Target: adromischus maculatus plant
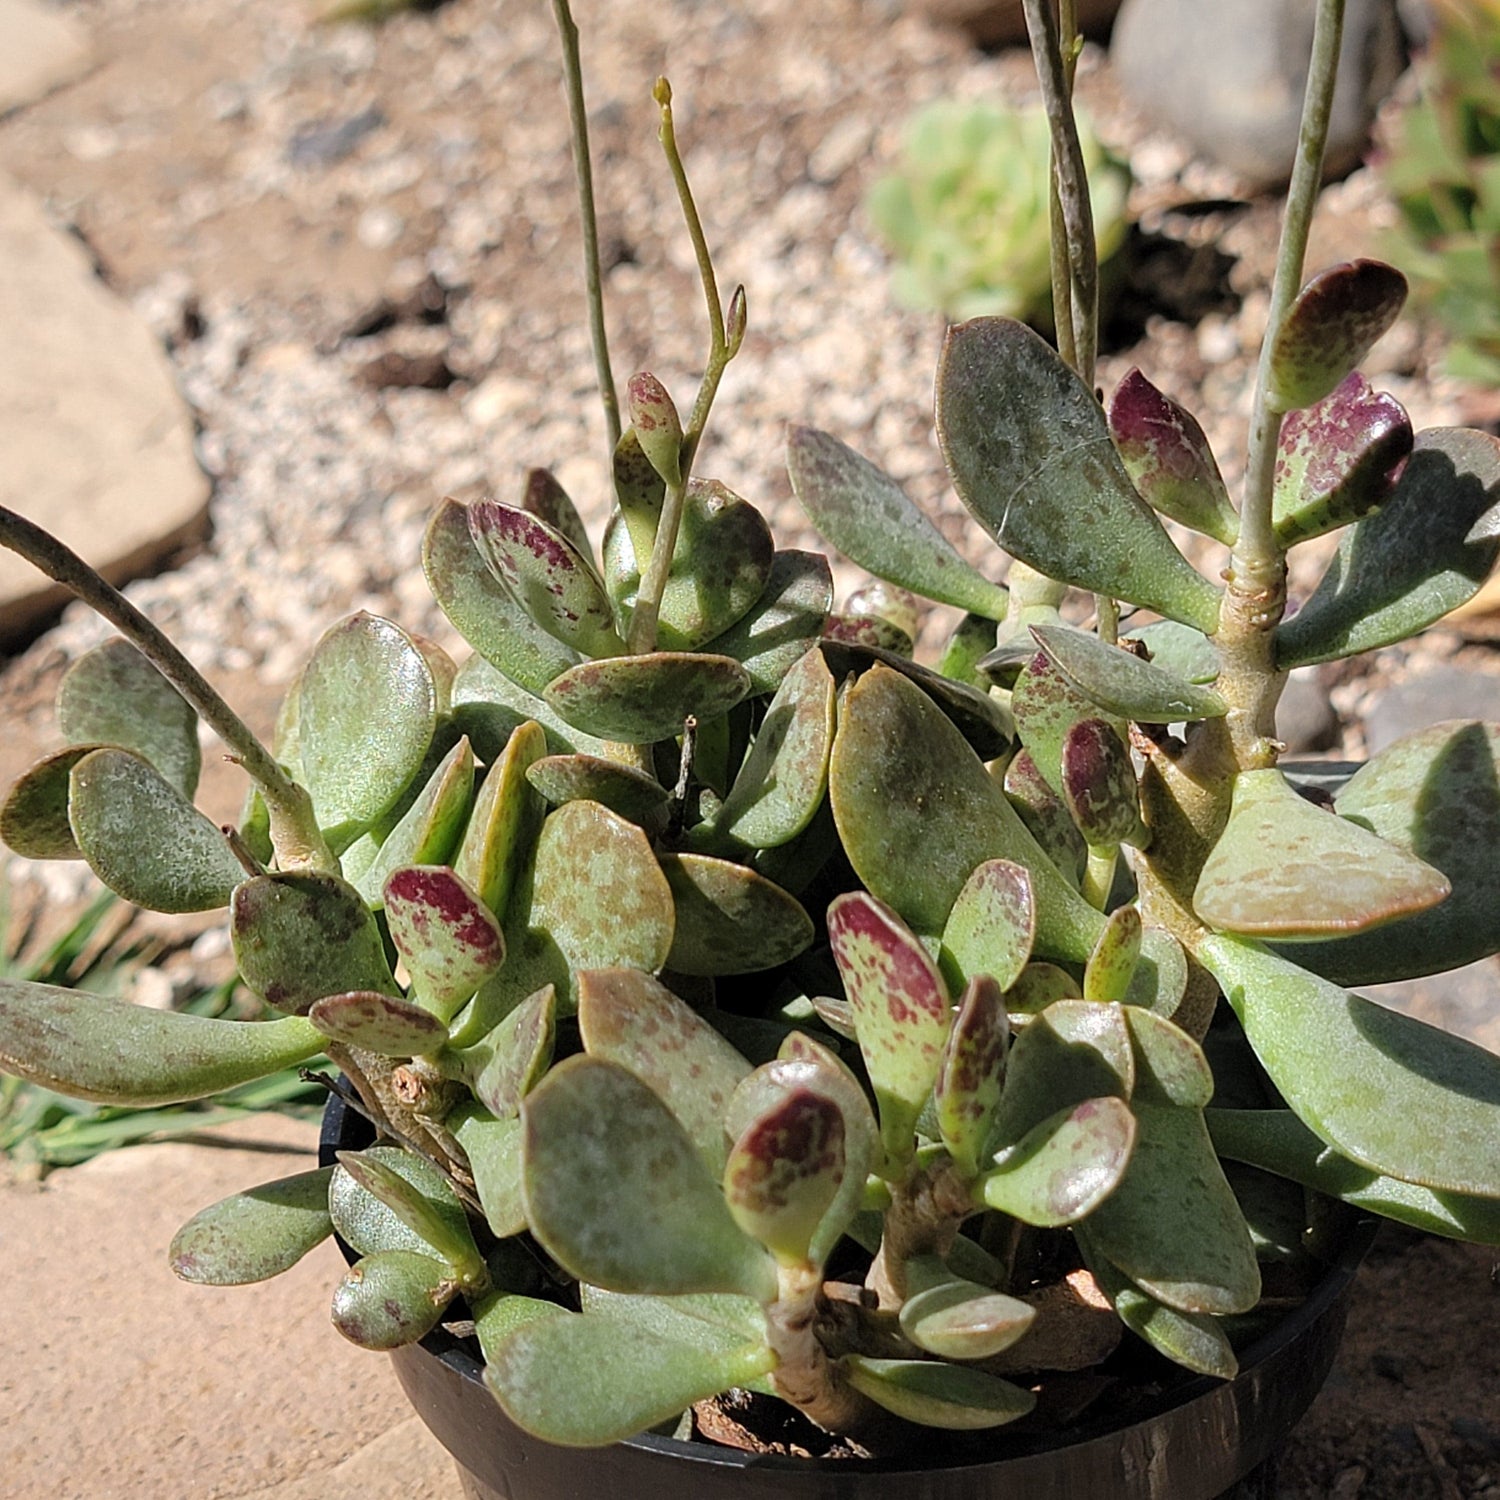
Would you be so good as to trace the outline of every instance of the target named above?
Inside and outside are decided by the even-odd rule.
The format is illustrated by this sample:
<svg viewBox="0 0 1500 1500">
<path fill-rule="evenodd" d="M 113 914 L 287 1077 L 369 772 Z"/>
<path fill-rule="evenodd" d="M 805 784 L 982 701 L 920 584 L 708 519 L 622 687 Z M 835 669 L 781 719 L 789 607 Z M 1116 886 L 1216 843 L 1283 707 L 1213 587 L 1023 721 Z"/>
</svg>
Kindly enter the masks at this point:
<svg viewBox="0 0 1500 1500">
<path fill-rule="evenodd" d="M 437 601 L 475 653 L 461 664 L 390 622 L 356 614 L 318 642 L 266 751 L 151 624 L 37 527 L 5 512 L 0 537 L 87 598 L 126 633 L 75 663 L 59 692 L 65 748 L 23 777 L 0 810 L 0 833 L 29 857 L 82 857 L 120 895 L 166 911 L 226 907 L 241 975 L 283 1017 L 251 1025 L 152 1011 L 45 986 L 0 982 L 0 1064 L 72 1094 L 139 1105 L 198 1097 L 328 1050 L 378 1133 L 372 1148 L 205 1209 L 173 1241 L 172 1264 L 185 1279 L 229 1284 L 275 1275 L 336 1228 L 359 1257 L 333 1298 L 340 1331 L 374 1349 L 417 1340 L 465 1297 L 498 1399 L 515 1421 L 555 1443 L 603 1443 L 660 1423 L 734 1386 L 772 1393 L 871 1447 L 894 1444 L 919 1426 L 989 1428 L 1027 1413 L 1053 1373 L 1097 1365 L 1127 1328 L 1190 1370 L 1232 1375 L 1237 1344 L 1315 1273 L 1329 1199 L 1461 1238 L 1500 1243 L 1500 1059 L 1339 987 L 1433 971 L 1500 950 L 1500 726 L 1448 723 L 1391 746 L 1352 775 L 1280 764 L 1272 714 L 1287 669 L 1404 640 L 1474 593 L 1500 551 L 1500 443 L 1478 432 L 1422 432 L 1352 369 L 1401 306 L 1401 278 L 1372 261 L 1333 268 L 1298 289 L 1341 19 L 1339 0 L 1321 0 L 1305 132 L 1259 375 L 1245 494 L 1234 507 L 1194 418 L 1135 374 L 1101 407 L 1093 393 L 1092 241 L 1067 111 L 1069 53 L 1043 0 L 1028 0 L 1058 158 L 1057 353 L 1019 324 L 984 318 L 951 330 L 938 378 L 938 429 L 960 498 L 1015 561 L 1006 591 L 962 561 L 886 475 L 829 435 L 793 430 L 792 486 L 825 535 L 884 581 L 840 618 L 822 558 L 777 549 L 752 506 L 690 472 L 717 380 L 743 334 L 743 297 L 724 316 L 659 89 L 665 140 L 700 258 L 714 336 L 707 377 L 687 423 L 650 375 L 631 381 L 621 436 L 602 337 L 595 343 L 613 444 L 616 508 L 597 562 L 571 503 L 548 473 L 533 473 L 520 505 L 444 503 L 429 525 L 423 561 Z M 241 827 L 223 834 L 194 809 L 198 716 L 214 726 L 255 783 Z M 1302 611 L 1284 618 L 1287 548 L 1339 529 L 1340 551 Z M 966 611 L 934 670 L 909 659 L 913 594 Z M 1223 589 L 1185 561 L 1158 511 L 1230 548 Z M 1098 595 L 1098 633 L 1068 626 L 1057 609 L 1067 585 Z M 582 124 L 575 35 L 559 0 L 575 121 Z M 1118 600 L 1162 618 L 1120 628 Z"/>
</svg>

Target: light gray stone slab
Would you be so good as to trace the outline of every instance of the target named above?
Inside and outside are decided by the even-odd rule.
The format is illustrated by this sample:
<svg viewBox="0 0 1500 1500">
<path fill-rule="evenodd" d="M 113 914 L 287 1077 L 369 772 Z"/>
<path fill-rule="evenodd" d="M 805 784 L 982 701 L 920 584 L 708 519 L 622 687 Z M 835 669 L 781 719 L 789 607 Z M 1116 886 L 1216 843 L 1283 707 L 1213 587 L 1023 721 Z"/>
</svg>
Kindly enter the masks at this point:
<svg viewBox="0 0 1500 1500">
<path fill-rule="evenodd" d="M 91 49 L 87 32 L 58 10 L 29 0 L 0 0 L 0 114 L 35 100 L 86 71 L 91 62 Z"/>
<path fill-rule="evenodd" d="M 45 526 L 116 583 L 145 572 L 204 528 L 210 484 L 194 458 L 192 419 L 174 384 L 168 359 L 142 320 L 98 279 L 82 244 L 50 225 L 33 195 L 0 176 L 0 327 L 6 331 L 6 350 L 0 369 L 0 503 Z M 15 554 L 0 550 L 0 645 L 14 645 L 61 602 L 59 592 Z"/>
</svg>

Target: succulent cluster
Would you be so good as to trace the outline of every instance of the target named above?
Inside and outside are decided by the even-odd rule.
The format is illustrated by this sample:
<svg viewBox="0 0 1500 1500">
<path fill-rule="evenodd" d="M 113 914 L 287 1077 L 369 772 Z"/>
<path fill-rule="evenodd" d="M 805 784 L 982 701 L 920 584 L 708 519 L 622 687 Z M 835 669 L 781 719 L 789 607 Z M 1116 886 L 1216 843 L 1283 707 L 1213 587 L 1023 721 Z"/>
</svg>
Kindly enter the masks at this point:
<svg viewBox="0 0 1500 1500">
<path fill-rule="evenodd" d="M 1042 107 L 938 99 L 915 114 L 904 128 L 901 159 L 893 173 L 878 180 L 867 195 L 866 212 L 896 259 L 891 285 L 902 304 L 959 319 L 991 314 L 1047 324 L 1051 316 L 1050 127 Z M 1080 118 L 1079 131 L 1088 172 L 1099 259 L 1106 261 L 1125 243 L 1129 167 L 1109 154 Z"/>
<path fill-rule="evenodd" d="M 1022 323 L 983 317 L 951 329 L 938 374 L 938 432 L 956 489 L 977 525 L 1014 559 L 1006 589 L 964 561 L 885 473 L 830 435 L 797 427 L 787 445 L 792 488 L 826 537 L 880 580 L 839 613 L 822 557 L 778 548 L 753 505 L 691 472 L 716 378 L 740 345 L 743 295 L 721 313 L 710 269 L 711 372 L 687 423 L 653 376 L 630 381 L 609 525 L 597 554 L 556 479 L 537 470 L 517 503 L 442 504 L 428 527 L 423 561 L 434 596 L 472 652 L 459 661 L 392 622 L 360 613 L 325 634 L 289 695 L 269 755 L 150 627 L 19 517 L 0 516 L 3 539 L 81 587 L 129 633 L 78 661 L 59 693 L 64 748 L 23 777 L 0 810 L 0 834 L 29 857 L 81 857 L 119 895 L 164 911 L 225 908 L 243 981 L 282 1017 L 254 1025 L 153 1011 L 49 986 L 0 980 L 0 1066 L 72 1094 L 139 1104 L 196 1098 L 328 1050 L 378 1134 L 374 1146 L 205 1209 L 175 1237 L 171 1263 L 185 1279 L 224 1285 L 275 1275 L 336 1229 L 358 1257 L 333 1294 L 334 1324 L 355 1343 L 386 1350 L 421 1338 L 465 1299 L 498 1401 L 518 1424 L 557 1444 L 601 1444 L 665 1422 L 733 1387 L 769 1393 L 875 1449 L 925 1428 L 990 1428 L 1028 1414 L 1057 1374 L 1097 1366 L 1127 1330 L 1189 1370 L 1231 1376 L 1239 1344 L 1316 1277 L 1334 1200 L 1456 1237 L 1500 1244 L 1500 1059 L 1340 987 L 1436 971 L 1500 950 L 1500 725 L 1448 723 L 1393 745 L 1355 772 L 1280 764 L 1271 715 L 1286 671 L 1405 640 L 1474 593 L 1500 553 L 1500 441 L 1473 431 L 1420 432 L 1353 368 L 1401 307 L 1405 283 L 1389 266 L 1356 261 L 1297 286 L 1272 315 L 1245 502 L 1233 506 L 1198 422 L 1137 372 L 1101 407 L 1088 381 Z M 193 807 L 199 713 L 217 726 L 256 782 L 240 827 L 221 832 Z M 1284 619 L 1287 549 L 1336 530 L 1341 545 L 1311 599 Z M 917 598 L 964 611 L 935 668 L 911 659 Z M 1221 586 L 1187 561 L 1162 516 L 1231 548 Z M 1059 609 L 1070 586 L 1098 596 L 1099 630 L 1079 629 Z"/>
<path fill-rule="evenodd" d="M 1500 6 L 1493 0 L 1434 0 L 1432 38 L 1418 65 L 1421 95 L 1398 116 L 1380 169 L 1400 215 L 1389 253 L 1411 277 L 1419 297 L 1453 339 L 1447 362 L 1453 374 L 1494 384 L 1500 380 L 1500 120 L 1500 83 L 1495 60 L 1500 54 Z"/>
</svg>

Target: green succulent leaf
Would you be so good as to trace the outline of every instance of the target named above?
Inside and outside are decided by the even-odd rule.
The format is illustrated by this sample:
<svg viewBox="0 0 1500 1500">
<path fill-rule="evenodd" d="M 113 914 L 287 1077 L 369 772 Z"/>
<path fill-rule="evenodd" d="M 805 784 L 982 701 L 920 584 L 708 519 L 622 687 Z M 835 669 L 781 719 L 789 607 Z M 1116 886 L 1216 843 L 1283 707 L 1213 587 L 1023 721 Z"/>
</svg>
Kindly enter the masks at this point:
<svg viewBox="0 0 1500 1500">
<path fill-rule="evenodd" d="M 704 854 L 661 855 L 661 869 L 671 890 L 675 913 L 675 926 L 665 966 L 684 975 L 713 976 L 758 972 L 783 964 L 809 947 L 816 933 L 812 922 L 804 907 L 778 885 L 753 870 L 733 862 Z"/>
<path fill-rule="evenodd" d="M 370 991 L 355 991 L 321 998 L 308 1010 L 308 1019 L 324 1037 L 383 1056 L 410 1058 L 437 1051 L 447 1041 L 447 1027 L 432 1012 L 405 999 Z"/>
<path fill-rule="evenodd" d="M 1288 1104 L 1313 1131 L 1342 1154 L 1373 1171 L 1441 1191 L 1500 1198 L 1500 1058 L 1471 1043 L 1341 989 L 1253 943 L 1228 935 L 1209 935 L 1194 952 L 1218 980 L 1263 1066 Z"/>
<path fill-rule="evenodd" d="M 1335 809 L 1339 816 L 1363 827 L 1446 876 L 1452 887 L 1449 897 L 1435 907 L 1382 928 L 1324 943 L 1277 946 L 1284 956 L 1340 984 L 1351 985 L 1415 977 L 1472 963 L 1500 950 L 1500 927 L 1493 915 L 1500 907 L 1500 726 L 1471 720 L 1441 723 L 1396 742 L 1376 755 L 1336 792 Z"/>
<path fill-rule="evenodd" d="M 642 452 L 665 483 L 671 486 L 680 485 L 683 432 L 680 417 L 670 396 L 660 381 L 647 371 L 631 377 L 627 385 L 627 405 L 632 427 Z"/>
<path fill-rule="evenodd" d="M 994 622 L 982 615 L 969 613 L 956 626 L 945 644 L 939 659 L 937 669 L 941 675 L 969 686 L 982 689 L 985 685 L 980 663 L 997 645 L 997 632 Z"/>
<path fill-rule="evenodd" d="M 69 781 L 72 769 L 86 756 L 103 747 L 87 744 L 70 746 L 43 758 L 18 779 L 0 805 L 0 838 L 15 854 L 28 859 L 77 859 L 82 857 L 69 822 Z"/>
<path fill-rule="evenodd" d="M 764 1308 L 753 1299 L 731 1294 L 699 1294 L 664 1297 L 617 1293 L 584 1283 L 579 1288 L 579 1301 L 584 1312 L 605 1314 L 669 1336 L 674 1336 L 713 1349 L 736 1349 L 748 1343 L 764 1342 L 766 1322 Z"/>
<path fill-rule="evenodd" d="M 178 1230 L 169 1247 L 169 1266 L 179 1278 L 197 1284 L 224 1286 L 256 1283 L 286 1271 L 334 1230 L 328 1209 L 329 1182 L 334 1169 L 330 1166 L 286 1177 L 228 1197 L 200 1211 Z"/>
<path fill-rule="evenodd" d="M 596 801 L 630 822 L 655 831 L 664 821 L 669 800 L 668 793 L 653 776 L 619 762 L 589 755 L 546 756 L 533 762 L 526 772 L 527 781 L 553 806 L 576 800 Z"/>
<path fill-rule="evenodd" d="M 1086 964 L 1082 986 L 1084 1000 L 1095 1003 L 1120 1003 L 1127 995 L 1140 958 L 1143 930 L 1139 909 L 1133 905 L 1119 907 L 1109 915 L 1095 947 Z"/>
<path fill-rule="evenodd" d="M 436 690 L 428 663 L 407 633 L 390 622 L 361 611 L 331 628 L 320 640 L 303 672 L 299 701 L 299 752 L 306 781 L 321 828 L 336 847 L 343 849 L 391 808 L 419 772 L 437 725 Z"/>
<path fill-rule="evenodd" d="M 149 1107 L 203 1098 L 310 1060 L 322 1050 L 323 1038 L 309 1022 L 294 1016 L 267 1022 L 236 1022 L 144 1007 L 111 997 L 27 981 L 0 979 L 0 1070 L 70 1097 L 129 1107 Z"/>
<path fill-rule="evenodd" d="M 399 996 L 376 921 L 354 888 L 336 876 L 306 871 L 253 877 L 235 888 L 230 911 L 231 938 L 239 971 L 250 989 L 276 1010 L 304 1015 L 318 999 L 359 989 Z"/>
<path fill-rule="evenodd" d="M 334 1293 L 331 1313 L 333 1325 L 343 1336 L 360 1347 L 377 1351 L 387 1351 L 417 1342 L 435 1327 L 448 1303 L 456 1293 L 450 1268 L 439 1260 L 416 1251 L 392 1249 L 365 1256 L 346 1272 Z"/>
<path fill-rule="evenodd" d="M 1156 724 L 1187 722 L 1223 716 L 1229 706 L 1218 693 L 1175 677 L 1170 672 L 1088 634 L 1064 627 L 1033 626 L 1032 636 L 1052 662 L 1090 702 L 1118 718 Z"/>
<path fill-rule="evenodd" d="M 1205 434 L 1192 414 L 1153 385 L 1136 367 L 1131 369 L 1116 388 L 1108 410 L 1108 426 L 1126 471 L 1138 494 L 1156 511 L 1232 547 L 1240 525 Z"/>
<path fill-rule="evenodd" d="M 1060 771 L 1063 799 L 1077 827 L 1091 847 L 1113 849 L 1123 842 L 1141 843 L 1146 840 L 1140 812 L 1140 795 L 1134 767 L 1125 741 L 1110 723 L 1096 717 L 1077 721 L 1067 732 L 1062 745 Z"/>
<path fill-rule="evenodd" d="M 1151 662 L 1178 679 L 1198 686 L 1216 681 L 1222 669 L 1219 653 L 1212 641 L 1200 631 L 1171 620 L 1159 620 L 1140 626 L 1130 623 L 1122 626 L 1126 644 L 1138 642 L 1146 646 Z"/>
<path fill-rule="evenodd" d="M 1189 976 L 1188 960 L 1181 944 L 1162 928 L 1148 926 L 1143 930 L 1140 955 L 1125 998 L 1128 1003 L 1168 1018 L 1175 1015 L 1185 997 Z"/>
<path fill-rule="evenodd" d="M 770 1256 L 738 1227 L 694 1143 L 667 1106 L 646 1084 L 615 1063 L 582 1055 L 558 1064 L 524 1102 L 524 1188 L 528 1222 L 539 1241 L 572 1275 L 612 1290 L 666 1295 L 691 1292 L 730 1292 L 769 1301 L 776 1293 L 776 1273 Z"/>
<path fill-rule="evenodd" d="M 101 747 L 84 756 L 70 771 L 68 813 L 74 838 L 93 871 L 107 887 L 130 902 L 157 911 L 173 913 L 213 910 L 226 905 L 245 875 L 220 829 L 188 802 L 152 765 L 127 750 Z"/>
<path fill-rule="evenodd" d="M 834 736 L 836 685 L 820 651 L 808 651 L 787 674 L 767 710 L 751 750 L 715 820 L 715 828 L 758 850 L 787 844 L 810 824 L 826 794 L 828 761 Z"/>
<path fill-rule="evenodd" d="M 1301 797 L 1277 769 L 1242 772 L 1235 781 L 1229 821 L 1205 863 L 1192 901 L 1201 921 L 1220 931 L 1260 937 L 1303 938 L 1360 932 L 1437 905 L 1449 894 L 1449 882 L 1441 872 L 1349 819 L 1332 815 Z"/>
<path fill-rule="evenodd" d="M 545 730 L 547 754 L 583 752 L 598 755 L 608 754 L 607 742 L 586 734 L 565 723 L 544 700 L 517 684 L 477 653 L 462 664 L 455 680 L 453 716 L 455 724 L 469 737 L 480 760 L 492 765 L 502 753 L 514 730 L 525 720 L 536 721 Z"/>
<path fill-rule="evenodd" d="M 1267 399 L 1273 410 L 1284 412 L 1313 405 L 1332 392 L 1395 321 L 1407 295 L 1407 279 L 1391 266 L 1375 260 L 1361 259 L 1331 267 L 1312 278 L 1300 291 L 1270 347 Z"/>
<path fill-rule="evenodd" d="M 834 437 L 810 427 L 792 426 L 788 432 L 787 461 L 793 492 L 819 531 L 843 553 L 867 571 L 928 598 L 995 620 L 1003 620 L 1008 602 L 1006 590 L 984 578 L 963 559 L 890 476 Z"/>
<path fill-rule="evenodd" d="M 833 601 L 832 575 L 827 559 L 820 554 L 794 550 L 778 550 L 774 555 L 766 583 L 758 600 L 740 620 L 705 645 L 705 649 L 740 662 L 750 676 L 755 694 L 773 694 L 788 671 L 818 639 Z"/>
<path fill-rule="evenodd" d="M 490 1115 L 502 1120 L 516 1116 L 523 1098 L 545 1073 L 552 1060 L 555 1038 L 556 992 L 552 984 L 541 988 L 504 1016 L 483 1039 L 469 1047 L 446 1052 L 440 1065 L 467 1083 L 475 1097 Z"/>
<path fill-rule="evenodd" d="M 384 890 L 387 925 L 392 939 L 411 976 L 415 995 L 446 1024 L 504 961 L 505 945 L 500 925 L 478 894 L 452 870 L 442 866 L 406 866 L 391 873 Z"/>
<path fill-rule="evenodd" d="M 1137 1136 L 1136 1120 L 1129 1106 L 1118 1098 L 1101 1096 L 1058 1110 L 1014 1144 L 995 1154 L 995 1165 L 981 1176 L 975 1188 L 980 1199 L 991 1208 L 1036 1227 L 1060 1227 L 1098 1213 L 1104 1201 L 1117 1190 L 1130 1163 Z"/>
<path fill-rule="evenodd" d="M 1394 491 L 1394 473 L 1412 452 L 1414 437 L 1410 420 L 1399 402 L 1388 394 L 1374 391 L 1360 373 L 1354 370 L 1328 396 L 1309 409 L 1292 413 L 1282 425 L 1278 443 L 1273 509 L 1276 544 L 1284 548 L 1373 515 Z"/>
<path fill-rule="evenodd" d="M 557 1446 L 599 1446 L 624 1439 L 673 1417 L 696 1402 L 731 1387 L 752 1385 L 774 1367 L 775 1357 L 762 1341 L 724 1351 L 610 1313 L 593 1312 L 532 1321 L 499 1345 L 485 1371 L 485 1381 L 507 1415 L 524 1430 Z"/>
<path fill-rule="evenodd" d="M 837 1365 L 850 1385 L 875 1403 L 905 1419 L 929 1427 L 950 1430 L 977 1430 L 1003 1425 L 1029 1413 L 1037 1402 L 1032 1392 L 981 1371 L 933 1361 L 880 1359 L 854 1354 L 844 1356 Z"/>
<path fill-rule="evenodd" d="M 532 720 L 516 728 L 498 761 L 490 766 L 478 794 L 452 867 L 497 917 L 504 919 L 520 871 L 529 858 L 546 814 L 542 799 L 530 784 L 529 771 L 546 753 L 546 736 L 540 725 Z"/>
<path fill-rule="evenodd" d="M 202 766 L 196 712 L 138 648 L 119 636 L 90 650 L 73 663 L 59 683 L 56 708 L 59 729 L 69 745 L 110 745 L 132 751 L 153 766 L 185 799 L 192 800 Z"/>
<path fill-rule="evenodd" d="M 1001 547 L 1036 570 L 1075 586 L 1141 605 L 1211 634 L 1217 627 L 1218 591 L 1183 558 L 1152 511 L 1136 493 L 1113 445 L 1104 415 L 1092 393 L 1047 343 L 1022 324 L 982 317 L 949 330 L 937 377 L 937 422 L 940 441 L 961 500 Z"/>
<path fill-rule="evenodd" d="M 1036 1317 L 1036 1309 L 1023 1301 L 954 1275 L 938 1258 L 930 1257 L 907 1262 L 906 1279 L 909 1293 L 898 1312 L 901 1330 L 916 1347 L 947 1360 L 976 1360 L 990 1357 L 1014 1345 L 1031 1327 Z"/>
<path fill-rule="evenodd" d="M 498 1119 L 474 1102 L 464 1101 L 451 1112 L 445 1122 L 467 1156 L 480 1203 L 491 1231 L 502 1239 L 521 1233 L 527 1226 L 522 1186 L 522 1126 L 518 1115 Z"/>
<path fill-rule="evenodd" d="M 1071 814 L 1059 795 L 1046 780 L 1029 750 L 1021 750 L 1005 769 L 1003 786 L 1008 799 L 1017 812 L 1023 824 L 1072 889 L 1079 890 L 1087 864 L 1088 848 Z M 1041 656 L 1037 656 L 1056 681 L 1059 677 Z M 1056 770 L 1060 779 L 1060 754 Z"/>
<path fill-rule="evenodd" d="M 614 487 L 620 514 L 628 530 L 637 568 L 645 567 L 653 549 L 657 526 L 665 498 L 665 482 L 642 448 L 639 435 L 633 427 L 627 427 L 618 442 L 613 457 Z"/>
<path fill-rule="evenodd" d="M 703 653 L 661 651 L 648 654 L 585 662 L 554 679 L 545 692 L 546 701 L 564 720 L 588 733 L 629 744 L 647 744 L 679 735 L 688 716 L 707 721 L 725 714 L 751 692 L 753 683 L 747 671 L 733 658 Z"/>
<path fill-rule="evenodd" d="M 400 1173 L 377 1154 L 340 1150 L 337 1161 L 355 1184 L 380 1202 L 452 1269 L 452 1273 L 462 1284 L 479 1285 L 484 1275 L 483 1264 L 460 1202 L 444 1180 L 439 1190 L 432 1185 L 418 1186 L 408 1174 Z"/>
<path fill-rule="evenodd" d="M 861 882 L 921 934 L 941 934 L 957 897 L 976 866 L 1001 857 L 1029 870 L 1036 910 L 1036 948 L 1041 955 L 1083 961 L 1092 950 L 1104 920 L 1062 877 L 1024 826 L 1004 792 L 944 713 L 914 683 L 880 664 L 865 673 L 843 697 L 830 765 L 830 800 L 844 848 Z M 910 851 L 921 848 L 924 858 L 914 862 Z"/>
<path fill-rule="evenodd" d="M 939 961 L 951 991 L 960 990 L 966 982 L 981 975 L 989 976 L 1004 991 L 1014 984 L 1030 957 L 1036 926 L 1031 877 L 1025 867 L 1010 860 L 996 859 L 978 864 L 959 892 L 943 929 Z"/>
<path fill-rule="evenodd" d="M 934 1106 L 942 1142 L 955 1164 L 969 1176 L 977 1176 L 985 1146 L 991 1135 L 1002 1092 L 1010 1030 L 1001 987 L 988 974 L 977 973 L 964 988 L 934 1087 Z"/>
<path fill-rule="evenodd" d="M 1068 971 L 1044 962 L 1033 962 L 1028 964 L 1005 997 L 1008 1013 L 1035 1016 L 1059 999 L 1082 999 L 1081 985 Z"/>
<path fill-rule="evenodd" d="M 1125 1005 L 1124 1010 L 1134 1049 L 1136 1065 L 1136 1080 L 1133 1098 L 1145 1104 L 1172 1105 L 1192 1109 L 1204 1109 L 1213 1095 L 1215 1084 L 1214 1076 L 1202 1049 L 1191 1036 L 1165 1017 L 1135 1005 Z"/>
<path fill-rule="evenodd" d="M 885 657 L 910 658 L 915 648 L 911 635 L 893 622 L 875 615 L 843 613 L 829 614 L 824 627 L 824 639 L 838 644 L 859 647 L 882 653 Z"/>
<path fill-rule="evenodd" d="M 410 1250 L 435 1257 L 440 1253 L 384 1201 L 360 1184 L 342 1164 L 335 1168 L 328 1189 L 328 1207 L 337 1233 L 359 1254 L 367 1255 L 386 1250 Z M 459 1241 L 467 1230 L 467 1218 L 447 1178 L 435 1164 L 402 1147 L 377 1145 L 358 1154 L 366 1161 L 378 1162 L 387 1174 L 400 1178 L 444 1223 L 444 1234 Z"/>
<path fill-rule="evenodd" d="M 537 625 L 490 570 L 471 538 L 466 506 L 446 499 L 431 519 L 424 539 L 423 566 L 431 592 L 446 617 L 481 657 L 530 694 L 541 695 L 547 684 L 578 661 L 578 654 Z"/>
<path fill-rule="evenodd" d="M 1475 522 L 1500 494 L 1500 439 L 1468 429 L 1431 429 L 1420 433 L 1390 499 L 1373 515 L 1344 531 L 1335 557 L 1308 603 L 1276 629 L 1277 664 L 1284 669 L 1355 655 L 1408 638 L 1473 597 L 1500 556 L 1500 537 L 1468 540 Z"/>
</svg>

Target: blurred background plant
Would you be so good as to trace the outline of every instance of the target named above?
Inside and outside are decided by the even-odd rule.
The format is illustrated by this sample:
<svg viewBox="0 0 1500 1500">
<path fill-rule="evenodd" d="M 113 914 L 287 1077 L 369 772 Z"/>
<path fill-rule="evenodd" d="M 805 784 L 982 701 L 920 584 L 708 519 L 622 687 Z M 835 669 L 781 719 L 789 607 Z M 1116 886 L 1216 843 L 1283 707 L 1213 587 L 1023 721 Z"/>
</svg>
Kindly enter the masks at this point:
<svg viewBox="0 0 1500 1500">
<path fill-rule="evenodd" d="M 1039 103 L 1024 107 L 940 99 L 914 114 L 905 126 L 901 159 L 895 172 L 877 181 L 867 197 L 866 211 L 897 261 L 891 281 L 897 298 L 912 309 L 938 311 L 955 321 L 993 313 L 1051 327 L 1048 124 Z M 1122 248 L 1127 232 L 1126 201 L 1130 183 L 1129 167 L 1109 153 L 1081 114 L 1077 125 L 1089 178 L 1099 260 L 1103 266 Z"/>
<path fill-rule="evenodd" d="M 116 1147 L 194 1133 L 269 1109 L 312 1117 L 321 1106 L 325 1091 L 303 1079 L 298 1069 L 290 1068 L 204 1101 L 161 1108 L 108 1107 L 68 1097 L 8 1075 L 0 1075 L 0 1153 L 19 1175 L 41 1178 L 54 1168 L 76 1165 Z M 103 890 L 58 930 L 48 931 L 43 907 L 23 914 L 15 910 L 9 869 L 0 868 L 0 978 L 44 983 L 117 996 L 128 994 L 143 971 L 167 955 L 169 944 L 143 930 L 140 910 Z M 252 1019 L 265 1013 L 261 1004 L 235 976 L 213 985 L 191 983 L 184 994 L 172 989 L 172 1009 L 214 1018 Z"/>
<path fill-rule="evenodd" d="M 1383 179 L 1398 209 L 1399 224 L 1386 251 L 1411 280 L 1415 296 L 1452 338 L 1446 366 L 1454 376 L 1500 383 L 1500 0 L 1433 0 L 1431 41 L 1416 67 L 1420 96 L 1398 116 L 1382 166 Z"/>
</svg>

